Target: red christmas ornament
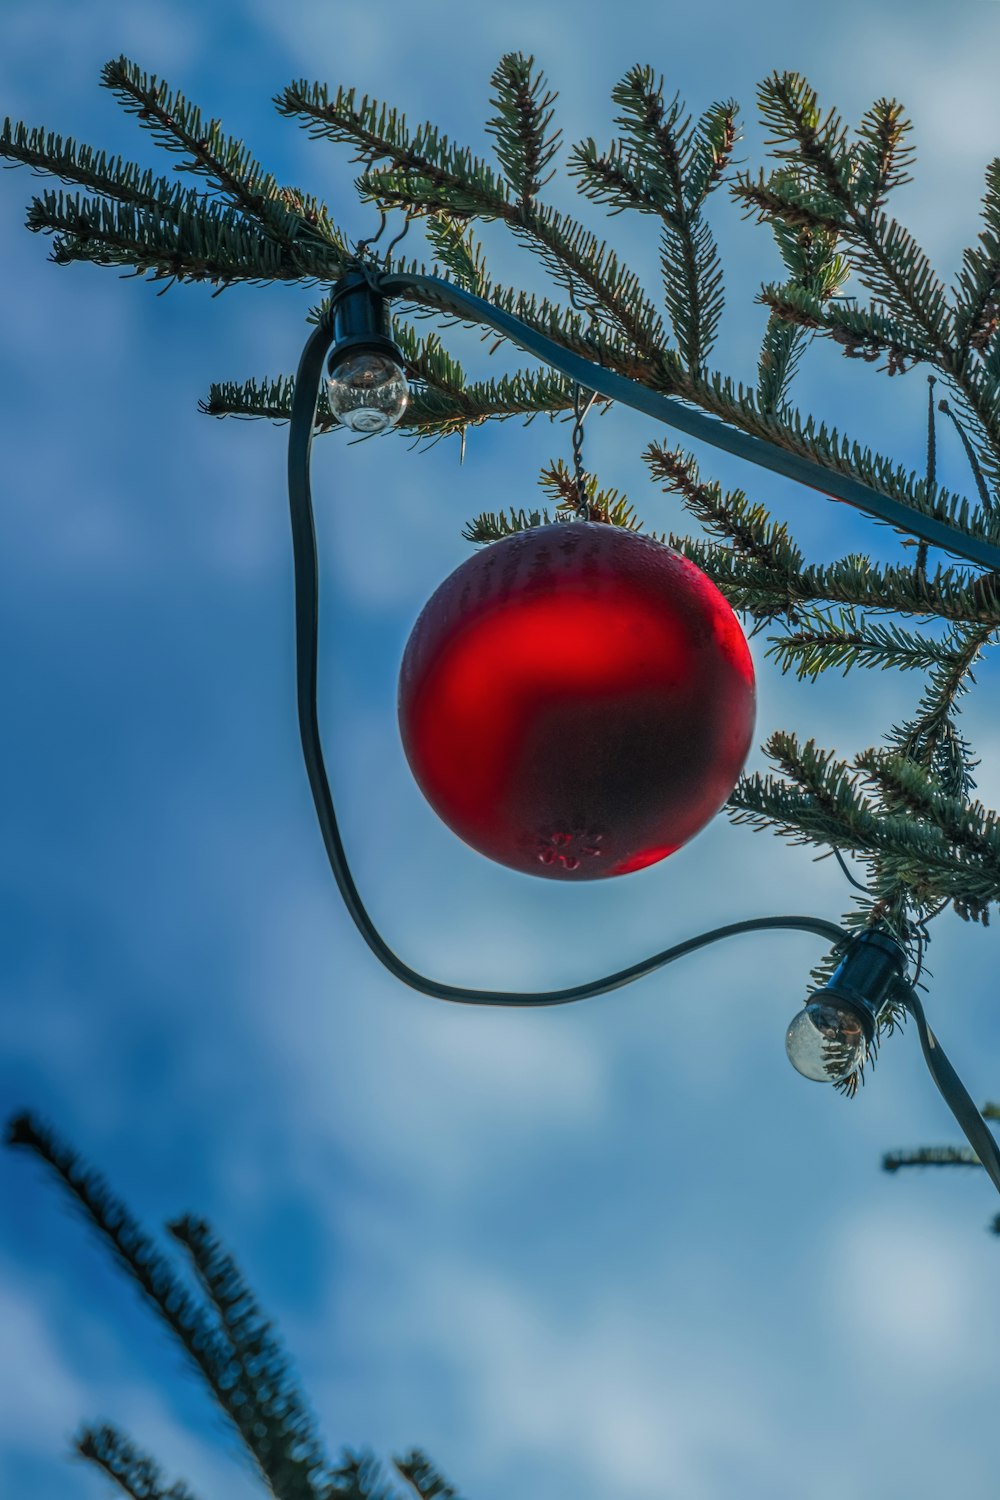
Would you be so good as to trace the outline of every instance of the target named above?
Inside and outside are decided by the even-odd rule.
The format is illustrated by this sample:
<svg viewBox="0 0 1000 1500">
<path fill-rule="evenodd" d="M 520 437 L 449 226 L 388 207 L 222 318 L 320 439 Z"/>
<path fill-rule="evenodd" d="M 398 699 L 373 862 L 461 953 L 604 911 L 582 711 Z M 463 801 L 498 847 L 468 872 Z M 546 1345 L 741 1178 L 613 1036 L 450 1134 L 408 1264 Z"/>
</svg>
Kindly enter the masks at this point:
<svg viewBox="0 0 1000 1500">
<path fill-rule="evenodd" d="M 754 673 L 747 643 L 733 611 L 713 583 L 694 564 L 652 538 L 603 523 L 571 522 L 536 527 L 488 546 L 459 566 L 426 603 L 406 646 L 399 683 L 399 721 L 405 753 L 418 785 L 442 820 L 474 849 L 499 862 L 532 875 L 583 880 L 624 874 L 654 864 L 692 838 L 720 809 L 736 782 L 750 747 L 755 717 Z"/>
</svg>

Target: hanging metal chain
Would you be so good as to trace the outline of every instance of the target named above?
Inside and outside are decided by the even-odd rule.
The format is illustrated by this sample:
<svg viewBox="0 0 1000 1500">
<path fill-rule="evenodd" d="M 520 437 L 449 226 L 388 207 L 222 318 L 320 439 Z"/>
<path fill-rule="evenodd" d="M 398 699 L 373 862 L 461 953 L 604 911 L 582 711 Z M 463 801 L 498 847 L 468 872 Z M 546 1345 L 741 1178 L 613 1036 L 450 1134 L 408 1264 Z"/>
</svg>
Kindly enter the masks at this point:
<svg viewBox="0 0 1000 1500">
<path fill-rule="evenodd" d="M 579 384 L 575 384 L 573 401 L 574 421 L 572 444 L 574 476 L 577 497 L 575 519 L 588 521 L 594 518 L 587 488 L 586 475 L 583 465 L 583 424 L 596 398 L 596 393 L 591 392 L 585 407 L 584 398 L 587 393 Z"/>
<path fill-rule="evenodd" d="M 591 390 L 584 406 L 584 400 L 588 393 L 579 384 L 575 382 L 573 400 L 574 424 L 572 438 L 573 467 L 576 492 L 576 508 L 574 519 L 588 521 L 594 519 L 594 512 L 587 489 L 586 475 L 583 465 L 583 424 L 596 399 L 597 393 Z M 576 312 L 589 318 L 585 340 L 593 346 L 595 325 L 598 321 L 598 314 L 593 307 L 585 308 L 578 302 L 575 290 L 570 283 L 568 290 L 570 303 Z"/>
</svg>

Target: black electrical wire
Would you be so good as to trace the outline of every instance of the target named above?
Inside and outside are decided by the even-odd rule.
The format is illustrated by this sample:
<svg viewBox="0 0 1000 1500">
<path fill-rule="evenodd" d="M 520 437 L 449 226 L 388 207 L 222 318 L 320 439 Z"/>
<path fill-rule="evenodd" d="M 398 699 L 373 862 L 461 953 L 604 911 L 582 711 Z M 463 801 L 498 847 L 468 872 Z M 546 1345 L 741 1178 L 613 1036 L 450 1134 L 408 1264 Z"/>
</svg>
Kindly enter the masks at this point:
<svg viewBox="0 0 1000 1500">
<path fill-rule="evenodd" d="M 306 342 L 296 374 L 289 437 L 288 474 L 294 567 L 297 694 L 299 724 L 305 763 L 327 856 L 341 895 L 356 927 L 377 959 L 398 981 L 433 998 L 475 1005 L 536 1007 L 569 1003 L 611 992 L 719 940 L 751 932 L 777 929 L 809 931 L 843 948 L 852 937 L 831 921 L 807 916 L 756 917 L 703 932 L 625 968 L 595 980 L 551 991 L 517 992 L 473 989 L 446 984 L 423 975 L 402 961 L 382 938 L 361 898 L 351 872 L 338 825 L 321 743 L 318 716 L 318 564 L 310 478 L 310 461 L 316 407 L 325 358 L 333 337 L 332 313 L 322 320 Z M 1000 1151 L 993 1136 L 927 1023 L 921 1002 L 911 984 L 901 981 L 894 994 L 916 1020 L 923 1054 L 931 1076 L 993 1182 L 1000 1192 Z"/>
<path fill-rule="evenodd" d="M 848 942 L 848 935 L 832 921 L 806 916 L 782 916 L 753 918 L 701 933 L 614 973 L 581 984 L 544 992 L 514 992 L 472 989 L 443 983 L 418 973 L 397 956 L 381 936 L 363 902 L 351 873 L 338 824 L 320 738 L 317 698 L 318 664 L 318 565 L 310 480 L 310 458 L 316 406 L 325 357 L 332 339 L 332 324 L 328 318 L 311 334 L 304 348 L 295 380 L 288 454 L 288 475 L 295 578 L 295 621 L 298 717 L 305 764 L 328 859 L 341 896 L 357 928 L 375 956 L 394 977 L 410 987 L 438 999 L 480 1005 L 505 1006 L 543 1006 L 569 1003 L 607 993 L 657 970 L 683 956 L 722 939 L 755 931 L 782 929 L 809 931 L 839 945 Z"/>
<path fill-rule="evenodd" d="M 895 992 L 895 996 L 914 1017 L 923 1054 L 930 1074 L 992 1182 L 1000 1193 L 1000 1152 L 996 1140 L 974 1102 L 952 1066 L 927 1022 L 921 1001 L 912 986 L 903 981 Z"/>
</svg>

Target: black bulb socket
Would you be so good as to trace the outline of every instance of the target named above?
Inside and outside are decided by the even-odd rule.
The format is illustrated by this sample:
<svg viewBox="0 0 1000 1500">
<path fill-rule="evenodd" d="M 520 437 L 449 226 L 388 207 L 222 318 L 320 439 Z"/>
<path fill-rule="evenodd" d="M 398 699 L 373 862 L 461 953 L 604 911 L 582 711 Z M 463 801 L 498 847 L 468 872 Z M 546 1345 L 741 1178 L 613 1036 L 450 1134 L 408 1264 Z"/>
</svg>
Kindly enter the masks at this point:
<svg viewBox="0 0 1000 1500">
<path fill-rule="evenodd" d="M 825 987 L 811 995 L 808 1003 L 826 1003 L 840 1007 L 857 1016 L 864 1030 L 867 1042 L 871 1042 L 875 1033 L 877 1017 L 905 974 L 907 965 L 906 954 L 900 944 L 884 930 L 872 929 L 854 938 L 840 964 Z"/>
<path fill-rule="evenodd" d="M 364 275 L 352 272 L 343 278 L 335 288 L 332 301 L 333 341 L 327 364 L 327 374 L 332 377 L 336 367 L 348 354 L 361 351 L 381 354 L 405 370 L 405 359 L 392 337 L 388 300 L 374 291 Z"/>
</svg>

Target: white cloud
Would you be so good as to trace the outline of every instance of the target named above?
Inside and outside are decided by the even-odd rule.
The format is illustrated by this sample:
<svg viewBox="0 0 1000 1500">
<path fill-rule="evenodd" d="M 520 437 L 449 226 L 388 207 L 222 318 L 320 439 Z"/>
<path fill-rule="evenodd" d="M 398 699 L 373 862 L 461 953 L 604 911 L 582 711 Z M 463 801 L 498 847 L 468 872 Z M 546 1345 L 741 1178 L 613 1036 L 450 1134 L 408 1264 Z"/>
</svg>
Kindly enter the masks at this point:
<svg viewBox="0 0 1000 1500">
<path fill-rule="evenodd" d="M 875 1390 L 919 1370 L 924 1392 L 961 1386 L 970 1393 L 991 1368 L 980 1335 L 983 1308 L 981 1290 L 992 1278 L 996 1249 L 984 1236 L 970 1235 L 965 1224 L 950 1224 L 937 1215 L 902 1212 L 887 1199 L 859 1214 L 830 1237 L 817 1263 L 814 1283 L 804 1285 L 825 1301 L 833 1334 L 851 1348 L 863 1337 L 866 1349 L 862 1379 Z"/>
</svg>

